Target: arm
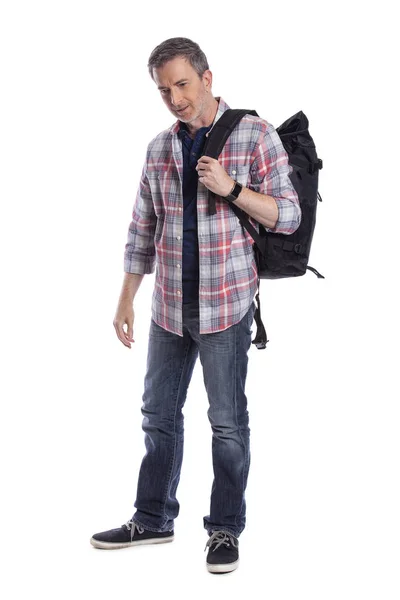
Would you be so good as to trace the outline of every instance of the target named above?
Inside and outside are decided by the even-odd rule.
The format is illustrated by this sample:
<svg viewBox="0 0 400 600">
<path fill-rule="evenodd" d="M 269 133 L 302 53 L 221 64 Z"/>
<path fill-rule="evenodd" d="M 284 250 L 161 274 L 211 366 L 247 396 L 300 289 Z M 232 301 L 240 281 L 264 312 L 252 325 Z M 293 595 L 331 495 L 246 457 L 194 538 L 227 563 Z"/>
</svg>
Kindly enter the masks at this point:
<svg viewBox="0 0 400 600">
<path fill-rule="evenodd" d="M 119 300 L 119 303 L 128 302 L 132 304 L 136 294 L 139 288 L 144 277 L 144 274 L 140 274 L 132 273 L 125 272 L 124 280 L 123 282 Z"/>
<path fill-rule="evenodd" d="M 155 263 L 155 251 L 154 236 L 157 220 L 154 210 L 150 188 L 146 173 L 147 159 L 144 165 L 132 215 L 132 220 L 129 226 L 127 242 L 125 246 L 124 261 L 124 267 L 125 275 L 113 324 L 119 339 L 126 347 L 131 348 L 131 342 L 134 342 L 133 335 L 134 314 L 133 301 L 145 274 L 154 272 Z M 123 328 L 127 324 L 127 331 Z"/>
<path fill-rule="evenodd" d="M 129 226 L 127 241 L 124 254 L 124 269 L 125 273 L 136 274 L 149 274 L 153 272 L 155 267 L 155 247 L 154 238 L 157 221 L 157 217 L 155 213 L 150 187 L 146 172 L 147 166 L 147 158 L 143 168 L 135 203 L 133 209 L 131 222 Z M 149 155 L 149 146 L 146 154 Z"/>
<path fill-rule="evenodd" d="M 288 156 L 278 134 L 272 125 L 268 124 L 267 131 L 261 133 L 260 138 L 253 154 L 250 170 L 251 180 L 249 187 L 243 188 L 235 202 L 238 206 L 264 226 L 268 232 L 290 234 L 297 230 L 301 220 L 301 211 L 298 197 L 289 177 L 293 169 L 288 162 Z"/>
<path fill-rule="evenodd" d="M 238 197 L 233 203 L 241 209 L 270 231 L 272 229 L 276 226 L 279 214 L 278 207 L 276 201 L 273 197 L 259 193 L 253 191 L 247 187 L 243 187 Z"/>
</svg>

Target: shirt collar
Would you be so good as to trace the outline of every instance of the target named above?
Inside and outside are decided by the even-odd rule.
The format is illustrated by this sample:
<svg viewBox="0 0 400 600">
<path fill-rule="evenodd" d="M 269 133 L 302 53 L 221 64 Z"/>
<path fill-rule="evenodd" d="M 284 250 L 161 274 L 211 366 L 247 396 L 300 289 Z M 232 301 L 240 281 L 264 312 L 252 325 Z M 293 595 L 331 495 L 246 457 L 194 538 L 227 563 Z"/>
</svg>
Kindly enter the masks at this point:
<svg viewBox="0 0 400 600">
<path fill-rule="evenodd" d="M 229 109 L 230 108 L 227 104 L 223 99 L 222 97 L 218 96 L 214 98 L 218 101 L 218 108 L 211 128 L 206 134 L 207 137 L 215 124 L 225 111 Z M 170 135 L 177 134 L 180 129 L 181 120 L 180 122 L 179 118 L 170 129 Z"/>
<path fill-rule="evenodd" d="M 186 136 L 190 137 L 189 132 L 187 125 L 183 121 L 179 121 L 179 128 L 177 132 L 178 138 L 182 139 Z M 208 132 L 212 127 L 212 123 L 210 126 L 206 127 L 207 126 L 200 128 L 196 133 L 196 137 L 199 132 L 200 132 L 204 135 L 208 133 Z"/>
</svg>

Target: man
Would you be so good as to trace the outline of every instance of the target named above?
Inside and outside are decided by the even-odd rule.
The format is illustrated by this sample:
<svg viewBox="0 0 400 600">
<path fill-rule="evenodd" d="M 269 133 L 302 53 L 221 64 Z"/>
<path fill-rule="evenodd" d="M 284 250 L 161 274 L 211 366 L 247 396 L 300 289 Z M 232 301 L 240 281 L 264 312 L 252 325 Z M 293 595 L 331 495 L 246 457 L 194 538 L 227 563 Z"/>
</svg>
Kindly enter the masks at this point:
<svg viewBox="0 0 400 600">
<path fill-rule="evenodd" d="M 250 464 L 249 423 L 245 385 L 257 286 L 257 271 L 251 239 L 229 206 L 230 196 L 238 181 L 243 187 L 234 202 L 248 214 L 253 225 L 263 224 L 269 231 L 289 234 L 297 229 L 301 216 L 298 198 L 289 178 L 292 169 L 279 137 L 272 125 L 258 117 L 246 115 L 232 133 L 217 160 L 201 155 L 207 135 L 228 106 L 223 99 L 212 95 L 212 75 L 205 56 L 197 44 L 186 38 L 171 38 L 158 45 L 150 56 L 148 69 L 166 106 L 178 120 L 149 143 L 125 248 L 124 265 L 125 277 L 114 322 L 118 338 L 127 347 L 131 347 L 134 320 L 133 301 L 144 275 L 156 271 L 142 409 L 146 451 L 140 468 L 134 516 L 121 527 L 93 535 L 90 541 L 96 548 L 120 548 L 133 545 L 171 542 L 174 538 L 174 521 L 180 511 L 176 493 L 182 465 L 184 435 L 182 410 L 196 360 L 200 356 L 209 404 L 208 415 L 212 429 L 212 450 L 214 477 L 211 494 L 210 513 L 202 519 L 208 534 L 206 566 L 210 572 L 221 573 L 234 570 L 239 563 L 238 539 L 245 526 L 246 514 L 245 492 Z M 216 215 L 208 212 L 208 190 L 216 193 Z"/>
</svg>

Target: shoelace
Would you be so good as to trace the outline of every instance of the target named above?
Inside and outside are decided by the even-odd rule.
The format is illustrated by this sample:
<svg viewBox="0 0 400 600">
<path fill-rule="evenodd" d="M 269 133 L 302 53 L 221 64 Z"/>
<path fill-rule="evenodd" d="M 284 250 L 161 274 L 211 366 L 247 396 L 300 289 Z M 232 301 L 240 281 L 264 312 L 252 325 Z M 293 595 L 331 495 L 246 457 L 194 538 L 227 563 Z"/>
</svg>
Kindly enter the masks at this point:
<svg viewBox="0 0 400 600">
<path fill-rule="evenodd" d="M 144 528 L 143 528 L 138 525 L 131 519 L 125 523 L 125 525 L 127 528 L 127 529 L 131 531 L 131 542 L 132 542 L 135 530 L 136 528 L 140 534 L 144 532 Z"/>
<path fill-rule="evenodd" d="M 207 546 L 212 546 L 210 545 L 215 544 L 215 548 L 211 549 L 214 551 L 224 543 L 228 548 L 231 542 L 233 547 L 238 547 L 238 541 L 230 534 L 221 530 L 217 531 L 213 532 L 206 544 L 204 551 L 207 549 Z"/>
</svg>

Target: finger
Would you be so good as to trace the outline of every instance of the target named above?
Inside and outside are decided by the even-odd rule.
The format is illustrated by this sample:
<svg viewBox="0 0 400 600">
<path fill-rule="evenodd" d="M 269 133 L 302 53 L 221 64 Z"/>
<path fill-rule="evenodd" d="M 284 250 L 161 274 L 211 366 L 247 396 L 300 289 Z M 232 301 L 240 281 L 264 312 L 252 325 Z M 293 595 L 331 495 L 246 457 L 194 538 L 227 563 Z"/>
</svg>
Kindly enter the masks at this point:
<svg viewBox="0 0 400 600">
<path fill-rule="evenodd" d="M 126 346 L 130 347 L 130 345 L 127 341 L 125 335 L 125 333 L 120 323 L 114 322 L 114 327 L 115 327 L 118 339 Z"/>
<path fill-rule="evenodd" d="M 132 327 L 129 326 L 129 324 L 127 324 L 128 331 L 125 331 L 125 325 L 124 323 L 122 330 L 123 334 L 125 339 L 129 341 L 129 342 L 134 341 L 132 338 Z"/>
<path fill-rule="evenodd" d="M 127 333 L 124 334 L 129 341 L 134 342 L 133 335 L 133 328 L 131 324 L 128 324 L 128 328 Z"/>
<path fill-rule="evenodd" d="M 198 165 L 199 163 L 202 164 L 207 165 L 214 161 L 215 159 L 212 158 L 207 156 L 203 156 L 198 159 Z"/>
</svg>

